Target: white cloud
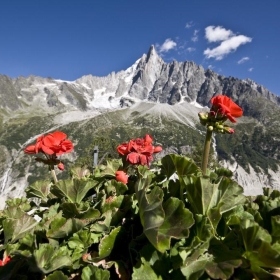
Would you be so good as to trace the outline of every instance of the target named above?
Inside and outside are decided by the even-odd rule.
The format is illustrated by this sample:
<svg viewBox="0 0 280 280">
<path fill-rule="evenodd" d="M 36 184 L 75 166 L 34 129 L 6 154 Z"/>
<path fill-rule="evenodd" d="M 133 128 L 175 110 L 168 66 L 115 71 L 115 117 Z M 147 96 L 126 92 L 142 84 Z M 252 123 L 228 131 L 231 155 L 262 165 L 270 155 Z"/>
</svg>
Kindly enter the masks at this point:
<svg viewBox="0 0 280 280">
<path fill-rule="evenodd" d="M 244 57 L 237 62 L 239 64 L 241 64 L 250 59 L 249 57 Z"/>
<path fill-rule="evenodd" d="M 212 65 L 208 65 L 209 70 L 210 69 L 214 69 L 216 67 Z"/>
<path fill-rule="evenodd" d="M 198 40 L 198 35 L 197 35 L 199 31 L 200 30 L 195 29 L 197 30 L 194 30 L 194 33 L 192 38 L 190 39 L 194 42 L 197 42 Z"/>
<path fill-rule="evenodd" d="M 197 42 L 198 40 L 198 36 L 194 36 L 190 39 L 194 42 Z"/>
<path fill-rule="evenodd" d="M 172 49 L 174 49 L 177 45 L 178 44 L 169 38 L 167 39 L 166 39 L 164 43 L 160 46 L 159 47 L 159 52 L 162 53 L 167 52 Z"/>
<path fill-rule="evenodd" d="M 193 21 L 189 21 L 191 22 L 187 22 L 185 28 L 189 29 L 190 28 L 194 25 Z"/>
<path fill-rule="evenodd" d="M 252 72 L 254 68 L 249 68 L 248 71 L 251 72 Z"/>
<path fill-rule="evenodd" d="M 215 42 L 227 40 L 228 38 L 234 36 L 232 35 L 236 35 L 230 30 L 227 30 L 224 28 L 220 26 L 214 27 L 216 26 L 209 26 L 205 28 L 205 38 L 210 42 Z"/>
<path fill-rule="evenodd" d="M 187 50 L 188 52 L 192 52 L 196 50 L 196 49 L 192 47 L 188 47 Z"/>
<path fill-rule="evenodd" d="M 234 52 L 237 48 L 243 44 L 245 44 L 252 41 L 252 38 L 247 37 L 243 35 L 236 35 L 224 40 L 223 41 L 218 47 L 211 49 L 207 48 L 204 52 L 204 54 L 208 59 L 210 58 L 214 58 L 217 60 L 222 60 L 224 57 L 225 56 L 231 52 Z"/>
</svg>

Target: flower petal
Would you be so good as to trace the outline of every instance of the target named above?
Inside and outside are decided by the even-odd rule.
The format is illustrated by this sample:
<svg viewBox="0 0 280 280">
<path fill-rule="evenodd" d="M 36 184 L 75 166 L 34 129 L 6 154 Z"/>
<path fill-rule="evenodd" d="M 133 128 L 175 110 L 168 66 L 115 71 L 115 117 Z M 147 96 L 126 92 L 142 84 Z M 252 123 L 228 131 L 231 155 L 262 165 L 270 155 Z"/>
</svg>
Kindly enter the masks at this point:
<svg viewBox="0 0 280 280">
<path fill-rule="evenodd" d="M 162 147 L 160 146 L 156 146 L 155 148 L 154 146 L 154 151 L 152 152 L 157 153 L 162 151 Z"/>
<path fill-rule="evenodd" d="M 24 151 L 25 153 L 30 154 L 36 154 L 37 153 L 35 147 L 35 145 L 31 145 L 27 147 L 24 149 Z"/>
<path fill-rule="evenodd" d="M 144 138 L 144 141 L 149 144 L 150 144 L 154 141 L 153 140 L 152 136 L 148 135 L 150 134 L 146 134 Z"/>
<path fill-rule="evenodd" d="M 128 161 L 132 164 L 136 164 L 140 163 L 139 154 L 134 152 L 130 153 L 127 155 L 127 161 Z"/>
</svg>

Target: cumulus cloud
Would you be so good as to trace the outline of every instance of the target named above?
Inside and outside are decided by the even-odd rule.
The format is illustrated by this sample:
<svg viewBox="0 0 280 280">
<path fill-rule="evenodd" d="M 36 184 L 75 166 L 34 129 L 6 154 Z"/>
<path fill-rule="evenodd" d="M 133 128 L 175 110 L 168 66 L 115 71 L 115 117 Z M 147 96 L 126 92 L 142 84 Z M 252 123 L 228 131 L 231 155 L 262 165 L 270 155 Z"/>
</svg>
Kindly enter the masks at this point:
<svg viewBox="0 0 280 280">
<path fill-rule="evenodd" d="M 189 29 L 190 28 L 194 25 L 193 21 L 189 21 L 191 22 L 187 22 L 185 28 Z"/>
<path fill-rule="evenodd" d="M 167 39 L 166 39 L 164 43 L 160 46 L 159 47 L 159 53 L 162 53 L 170 51 L 172 49 L 174 49 L 177 45 L 178 44 L 169 38 Z"/>
<path fill-rule="evenodd" d="M 224 28 L 220 26 L 215 27 L 213 26 L 209 26 L 205 28 L 205 37 L 208 41 L 209 42 L 221 42 L 219 46 L 212 49 L 208 48 L 204 51 L 204 55 L 209 59 L 209 58 L 213 58 L 217 60 L 221 60 L 228 54 L 232 52 L 236 51 L 237 48 L 242 45 L 248 43 L 252 41 L 252 38 L 242 35 L 235 35 L 231 30 L 227 30 Z"/>
<path fill-rule="evenodd" d="M 237 62 L 239 64 L 241 64 L 250 59 L 249 57 L 244 57 Z"/>
<path fill-rule="evenodd" d="M 207 48 L 203 53 L 206 57 L 207 58 L 213 58 L 217 60 L 221 60 L 228 54 L 235 51 L 240 46 L 244 44 L 252 42 L 252 38 L 242 35 L 237 35 L 230 30 L 225 29 L 221 26 L 214 26 L 212 25 L 205 28 L 205 37 L 209 43 L 220 42 L 221 42 L 219 46 L 213 49 Z M 247 60 L 247 58 L 241 62 L 239 63 L 242 63 Z"/>
<path fill-rule="evenodd" d="M 210 42 L 215 42 L 227 40 L 230 37 L 234 35 L 234 34 L 231 30 L 227 30 L 224 28 L 220 26 L 214 27 L 216 26 L 209 26 L 205 28 L 205 38 Z"/>
<path fill-rule="evenodd" d="M 251 72 L 252 72 L 254 68 L 249 68 L 248 71 Z"/>
</svg>

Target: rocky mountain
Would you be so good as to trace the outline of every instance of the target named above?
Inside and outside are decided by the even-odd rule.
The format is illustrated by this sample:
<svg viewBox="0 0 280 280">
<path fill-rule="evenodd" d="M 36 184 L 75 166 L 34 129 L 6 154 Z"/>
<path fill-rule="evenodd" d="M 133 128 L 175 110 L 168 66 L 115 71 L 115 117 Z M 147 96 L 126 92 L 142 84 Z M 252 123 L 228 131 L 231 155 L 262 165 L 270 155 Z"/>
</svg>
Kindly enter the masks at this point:
<svg viewBox="0 0 280 280">
<path fill-rule="evenodd" d="M 262 187 L 267 186 L 280 189 L 280 131 L 279 126 L 280 98 L 252 80 L 242 80 L 232 77 L 226 77 L 188 61 L 165 63 L 152 45 L 147 54 L 145 54 L 126 70 L 110 74 L 105 77 L 84 76 L 74 81 L 65 81 L 32 76 L 13 79 L 0 74 L 0 202 L 10 197 L 21 195 L 25 187 L 41 176 L 49 176 L 39 164 L 35 164 L 31 157 L 23 154 L 23 148 L 34 140 L 38 135 L 58 129 L 65 131 L 76 145 L 75 152 L 66 157 L 70 165 L 79 156 L 84 156 L 94 137 L 105 135 L 117 142 L 126 141 L 132 137 L 136 137 L 148 132 L 154 135 L 157 142 L 162 144 L 167 150 L 182 153 L 192 150 L 198 143 L 202 143 L 204 130 L 198 122 L 197 112 L 205 110 L 203 106 L 209 106 L 211 98 L 220 92 L 230 97 L 244 109 L 244 115 L 237 125 L 235 135 L 219 135 L 215 137 L 215 150 L 220 163 L 230 168 L 234 173 L 235 179 L 244 187 L 246 192 L 255 194 L 260 192 Z"/>
</svg>

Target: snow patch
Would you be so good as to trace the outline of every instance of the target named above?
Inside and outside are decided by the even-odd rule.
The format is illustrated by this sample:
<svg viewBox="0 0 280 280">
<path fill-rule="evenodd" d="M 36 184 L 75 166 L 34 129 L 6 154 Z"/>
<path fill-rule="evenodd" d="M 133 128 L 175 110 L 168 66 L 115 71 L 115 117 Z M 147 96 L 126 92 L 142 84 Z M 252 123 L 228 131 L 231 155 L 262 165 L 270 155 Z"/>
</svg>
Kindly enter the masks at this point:
<svg viewBox="0 0 280 280">
<path fill-rule="evenodd" d="M 205 108 L 205 107 L 204 107 L 195 101 L 191 101 L 193 102 L 188 103 L 198 108 Z M 209 107 L 206 107 L 206 109 L 207 108 Z"/>
</svg>

